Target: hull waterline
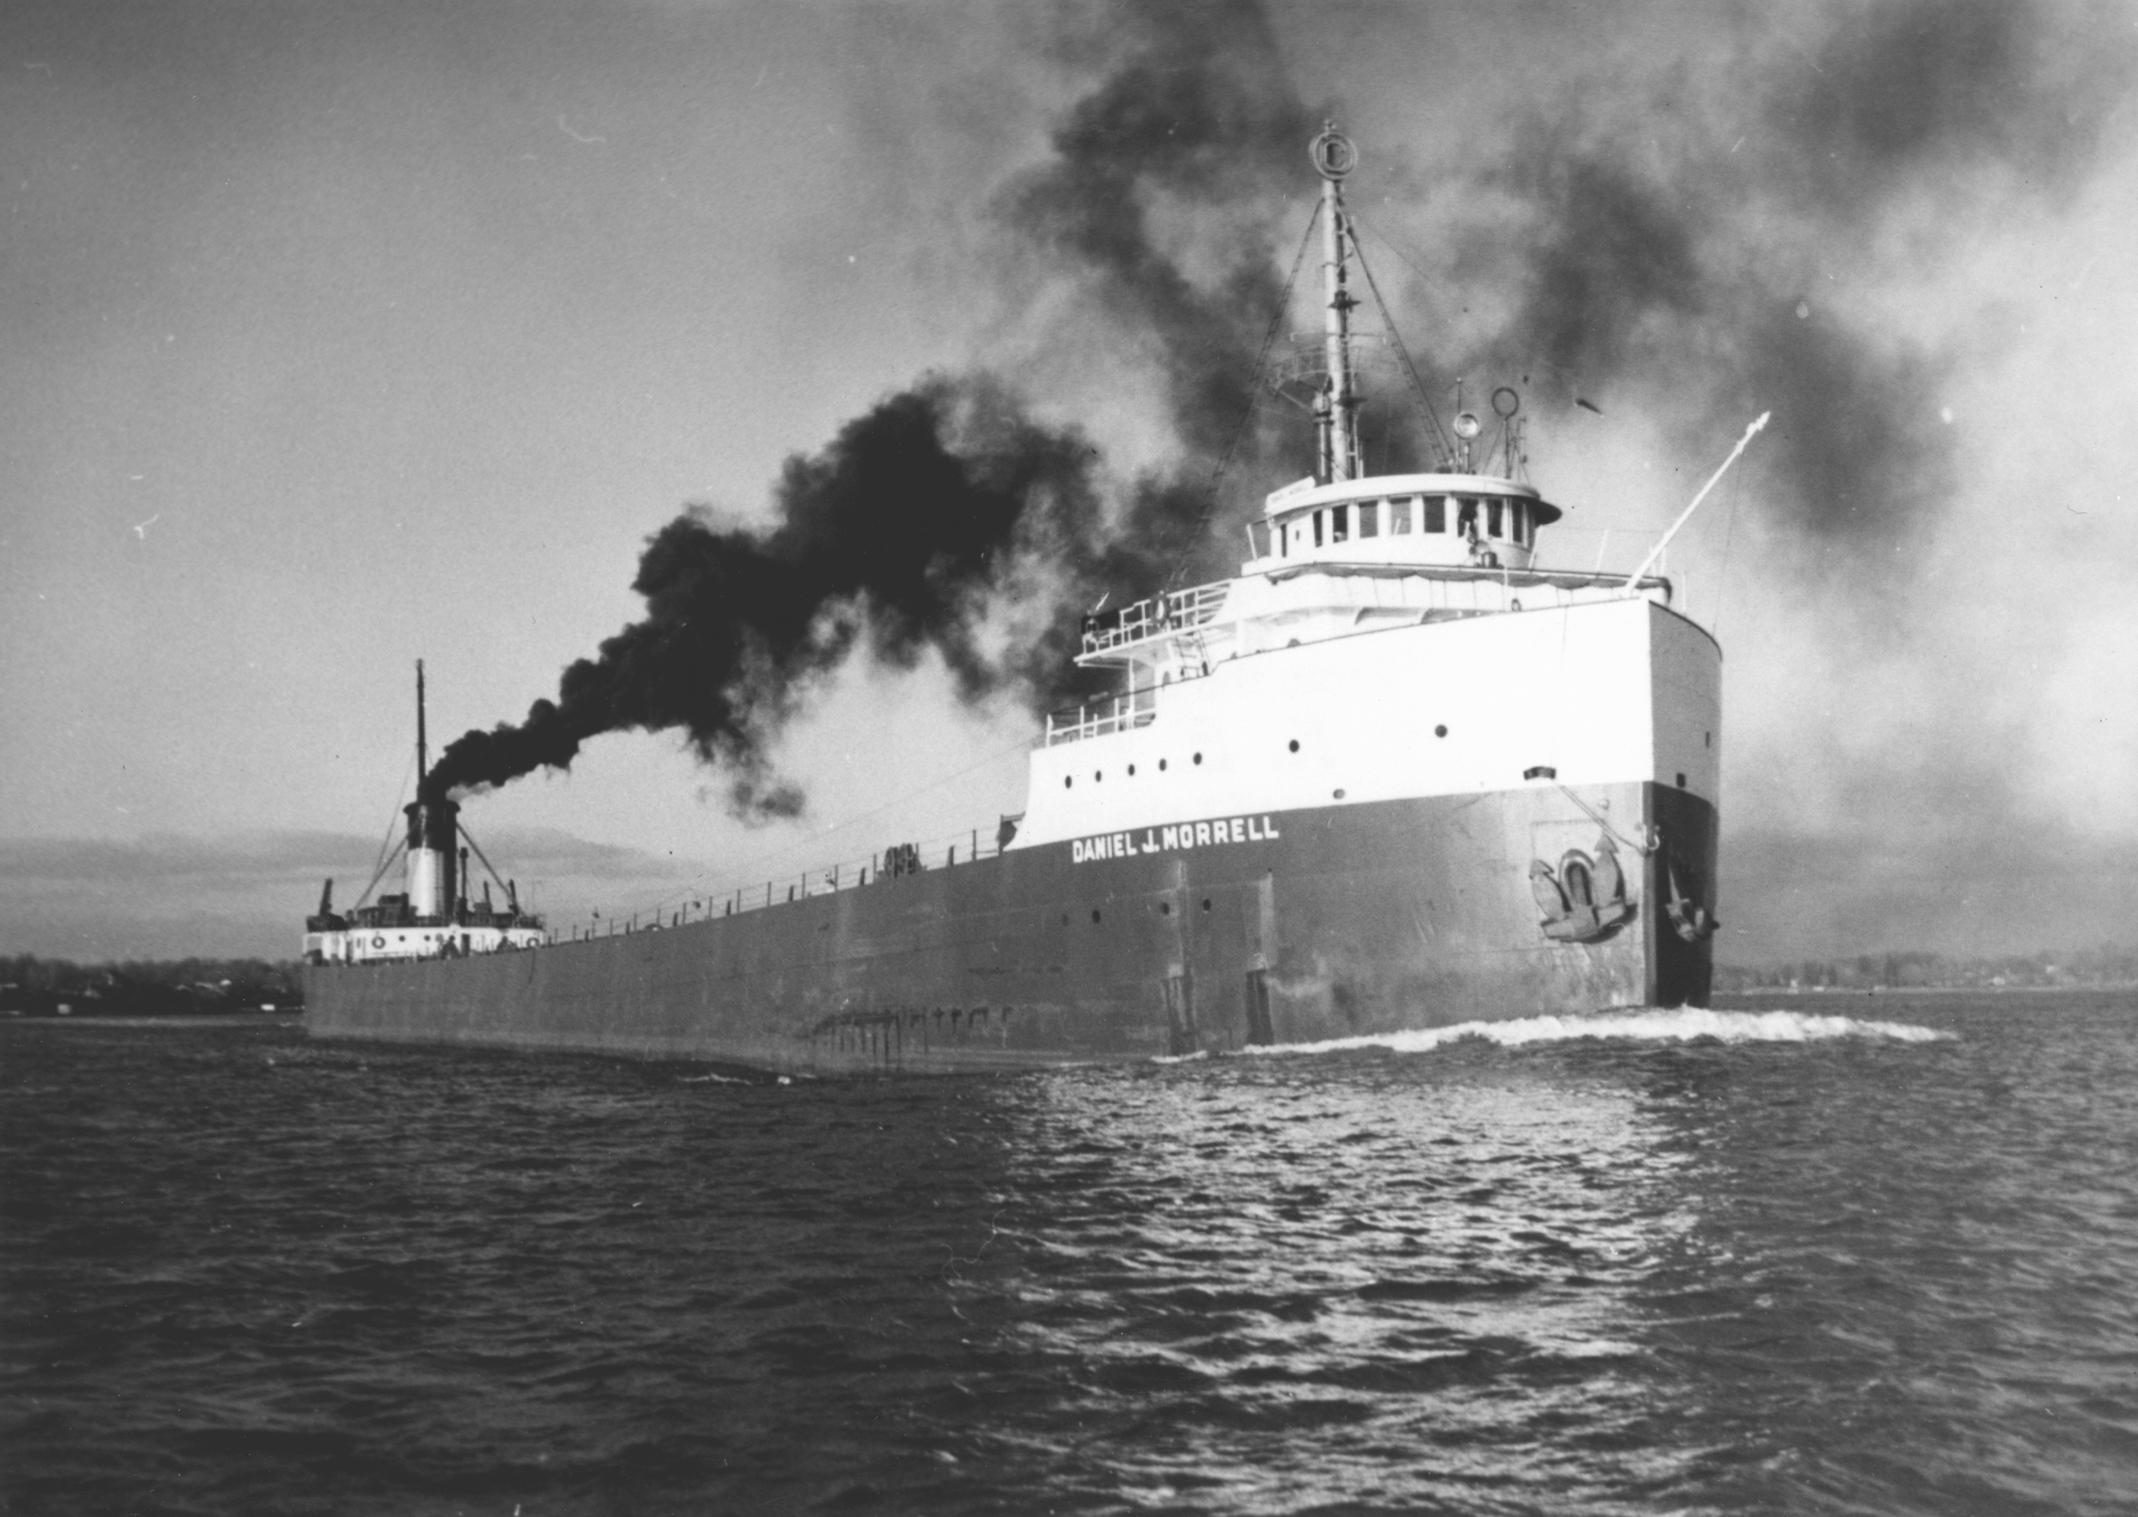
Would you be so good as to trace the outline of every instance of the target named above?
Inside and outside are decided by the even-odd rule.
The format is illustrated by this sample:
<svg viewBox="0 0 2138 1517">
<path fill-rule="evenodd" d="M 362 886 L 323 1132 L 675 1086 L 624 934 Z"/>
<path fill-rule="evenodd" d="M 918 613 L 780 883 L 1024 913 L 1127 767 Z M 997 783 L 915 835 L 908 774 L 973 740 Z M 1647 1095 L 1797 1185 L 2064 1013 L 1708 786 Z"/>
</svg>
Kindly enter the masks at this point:
<svg viewBox="0 0 2138 1517">
<path fill-rule="evenodd" d="M 1662 909 L 1673 880 L 1713 880 L 1715 816 L 1705 801 L 1651 783 L 1566 794 L 1553 785 L 1475 796 L 1377 803 L 1225 819 L 1223 837 L 1169 847 L 1157 827 L 1096 841 L 1046 845 L 811 898 L 668 927 L 473 957 L 311 968 L 306 983 L 309 1028 L 319 1037 L 555 1049 L 712 1061 L 794 1073 L 972 1071 L 1235 1050 L 1256 1044 L 1303 1043 L 1614 1006 L 1705 1002 L 1712 970 L 1708 941 L 1682 938 Z M 1628 919 L 1595 942 L 1553 942 L 1543 932 L 1524 872 L 1529 860 L 1594 846 L 1601 831 L 1591 810 L 1631 837 L 1661 836 L 1663 846 L 1627 865 Z"/>
</svg>

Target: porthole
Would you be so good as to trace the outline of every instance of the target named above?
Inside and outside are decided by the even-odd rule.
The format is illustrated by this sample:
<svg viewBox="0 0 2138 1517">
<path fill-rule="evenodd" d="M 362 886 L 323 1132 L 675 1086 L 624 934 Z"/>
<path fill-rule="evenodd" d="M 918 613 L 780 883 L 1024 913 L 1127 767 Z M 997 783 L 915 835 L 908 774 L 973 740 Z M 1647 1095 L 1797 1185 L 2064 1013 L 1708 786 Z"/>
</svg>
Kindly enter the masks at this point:
<svg viewBox="0 0 2138 1517">
<path fill-rule="evenodd" d="M 1434 730 L 1436 738 L 1445 738 L 1448 734 L 1448 728 L 1444 725 L 1436 725 Z"/>
<path fill-rule="evenodd" d="M 1069 788 L 1073 786 L 1073 776 L 1064 775 L 1064 784 L 1065 788 Z"/>
<path fill-rule="evenodd" d="M 1340 801 L 1346 798 L 1346 790 L 1342 788 L 1338 788 L 1333 791 L 1333 798 Z"/>
<path fill-rule="evenodd" d="M 1211 898 L 1203 898 L 1201 905 L 1204 912 L 1209 913 L 1212 909 L 1212 902 Z"/>
<path fill-rule="evenodd" d="M 1161 902 L 1159 906 L 1160 912 L 1162 916 L 1170 916 L 1171 912 L 1170 902 Z"/>
<path fill-rule="evenodd" d="M 1136 772 L 1136 766 L 1133 764 L 1128 764 L 1126 772 L 1132 778 Z"/>
<path fill-rule="evenodd" d="M 1100 923 L 1102 919 L 1102 913 L 1098 908 L 1093 908 L 1091 915 L 1091 919 L 1094 924 Z"/>
<path fill-rule="evenodd" d="M 1095 783 L 1103 780 L 1103 771 L 1094 771 L 1093 779 Z"/>
<path fill-rule="evenodd" d="M 1676 784 L 1678 788 L 1683 789 L 1687 787 L 1687 774 L 1679 771 L 1676 775 Z"/>
<path fill-rule="evenodd" d="M 1193 763 L 1199 766 L 1203 761 L 1203 756 L 1199 751 L 1193 755 Z"/>
<path fill-rule="evenodd" d="M 1162 757 L 1158 766 L 1161 772 L 1167 771 L 1168 766 L 1168 761 Z"/>
<path fill-rule="evenodd" d="M 1298 740 L 1294 739 L 1289 742 L 1289 752 L 1296 753 L 1301 749 Z"/>
</svg>

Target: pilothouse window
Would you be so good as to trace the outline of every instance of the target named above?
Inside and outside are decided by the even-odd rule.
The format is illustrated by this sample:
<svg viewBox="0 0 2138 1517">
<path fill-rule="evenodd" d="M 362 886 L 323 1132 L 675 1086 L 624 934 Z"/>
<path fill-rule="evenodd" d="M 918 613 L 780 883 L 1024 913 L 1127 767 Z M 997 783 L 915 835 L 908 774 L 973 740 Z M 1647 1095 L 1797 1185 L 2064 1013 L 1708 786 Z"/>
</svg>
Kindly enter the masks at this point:
<svg viewBox="0 0 2138 1517">
<path fill-rule="evenodd" d="M 1388 502 L 1388 531 L 1390 535 L 1409 535 L 1412 530 L 1412 500 L 1408 498 L 1397 498 Z"/>
<path fill-rule="evenodd" d="M 1503 500 L 1496 498 L 1489 498 L 1487 503 L 1488 535 L 1494 538 L 1503 537 Z"/>
<path fill-rule="evenodd" d="M 1313 536 L 1314 546 L 1318 548 L 1322 546 L 1324 541 L 1324 512 L 1318 510 L 1313 513 Z"/>
<path fill-rule="evenodd" d="M 1378 520 L 1380 505 L 1376 502 L 1362 502 L 1358 508 L 1358 535 L 1361 540 L 1378 536 Z"/>
<path fill-rule="evenodd" d="M 1348 540 L 1349 507 L 1345 505 L 1337 505 L 1331 510 L 1332 526 L 1331 541 L 1340 543 Z"/>
<path fill-rule="evenodd" d="M 1425 498 L 1423 532 L 1430 535 L 1441 535 L 1446 531 L 1445 496 L 1434 495 Z"/>
</svg>

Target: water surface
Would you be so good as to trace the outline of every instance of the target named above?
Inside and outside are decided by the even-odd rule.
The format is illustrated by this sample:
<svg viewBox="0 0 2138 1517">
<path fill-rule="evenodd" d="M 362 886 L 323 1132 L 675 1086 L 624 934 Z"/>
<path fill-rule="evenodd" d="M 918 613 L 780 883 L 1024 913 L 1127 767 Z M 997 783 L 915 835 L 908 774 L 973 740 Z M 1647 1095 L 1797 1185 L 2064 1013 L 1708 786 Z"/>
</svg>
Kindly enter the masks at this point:
<svg viewBox="0 0 2138 1517">
<path fill-rule="evenodd" d="M 0 1024 L 0 1509 L 25 1512 L 562 1513 L 836 1510 L 934 1512 L 2125 1512 L 2138 1485 L 2138 1187 L 2138 995 L 1770 997 L 1729 1013 L 1651 1013 L 1586 1027 L 1544 1018 L 1487 1031 L 1041 1075 L 787 1084 L 736 1082 L 697 1066 L 308 1043 L 295 1025 Z"/>
</svg>

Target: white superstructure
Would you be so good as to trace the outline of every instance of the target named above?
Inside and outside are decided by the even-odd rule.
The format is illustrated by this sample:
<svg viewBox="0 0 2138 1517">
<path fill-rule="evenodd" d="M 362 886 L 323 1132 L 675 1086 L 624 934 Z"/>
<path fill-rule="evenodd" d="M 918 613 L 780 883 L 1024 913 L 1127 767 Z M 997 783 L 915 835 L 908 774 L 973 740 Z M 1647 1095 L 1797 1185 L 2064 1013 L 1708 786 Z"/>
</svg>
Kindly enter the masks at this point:
<svg viewBox="0 0 2138 1517">
<path fill-rule="evenodd" d="M 1668 580 L 1543 567 L 1538 534 L 1563 514 L 1526 481 L 1468 470 L 1477 418 L 1458 416 L 1451 471 L 1359 477 L 1345 272 L 1349 231 L 1339 188 L 1353 155 L 1333 130 L 1314 149 L 1326 185 L 1328 371 L 1314 407 L 1321 438 L 1318 474 L 1270 494 L 1237 578 L 1163 594 L 1087 621 L 1078 663 L 1118 674 L 1118 694 L 1052 718 L 1030 761 L 1028 804 L 1012 848 L 1196 818 L 1503 790 L 1522 786 L 1656 782 L 1718 802 L 1720 650 L 1710 636 L 1671 608 Z M 1510 426 L 1519 398 L 1500 390 L 1492 408 Z"/>
<path fill-rule="evenodd" d="M 482 954 L 539 947 L 547 940 L 546 931 L 538 927 L 459 925 L 407 927 L 381 925 L 368 928 L 360 926 L 305 933 L 304 948 L 307 963 L 354 963 L 387 960 L 411 960 Z"/>
</svg>

